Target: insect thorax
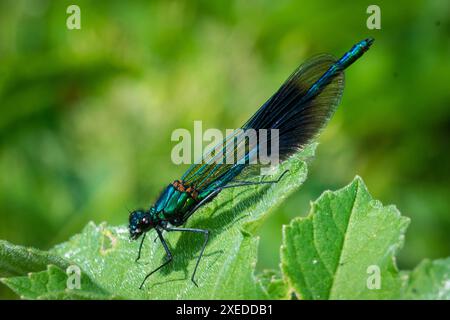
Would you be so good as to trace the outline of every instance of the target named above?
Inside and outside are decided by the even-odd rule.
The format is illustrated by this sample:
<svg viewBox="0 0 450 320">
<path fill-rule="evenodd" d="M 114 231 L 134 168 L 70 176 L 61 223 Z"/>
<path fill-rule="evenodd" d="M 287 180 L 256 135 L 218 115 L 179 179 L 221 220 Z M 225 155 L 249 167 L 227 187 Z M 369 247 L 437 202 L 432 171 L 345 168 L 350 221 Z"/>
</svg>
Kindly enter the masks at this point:
<svg viewBox="0 0 450 320">
<path fill-rule="evenodd" d="M 185 185 L 181 180 L 177 180 L 167 186 L 165 190 L 161 193 L 152 210 L 152 212 L 157 220 L 162 221 L 168 221 L 175 225 L 181 224 L 184 222 L 184 218 L 195 205 L 198 201 L 198 191 L 192 186 Z"/>
</svg>

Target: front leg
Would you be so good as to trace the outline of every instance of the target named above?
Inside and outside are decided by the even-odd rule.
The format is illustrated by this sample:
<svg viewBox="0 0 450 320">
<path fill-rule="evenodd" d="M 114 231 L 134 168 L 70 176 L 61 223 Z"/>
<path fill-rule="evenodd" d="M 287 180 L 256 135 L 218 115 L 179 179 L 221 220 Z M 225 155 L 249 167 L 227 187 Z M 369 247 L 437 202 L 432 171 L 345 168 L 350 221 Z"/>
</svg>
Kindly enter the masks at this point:
<svg viewBox="0 0 450 320">
<path fill-rule="evenodd" d="M 167 255 L 167 260 L 161 265 L 148 274 L 146 276 L 139 287 L 141 290 L 146 280 L 153 274 L 171 262 L 172 262 L 173 258 L 173 257 L 164 238 L 163 237 L 160 229 L 158 228 L 155 229 L 162 244 L 164 248 Z"/>
<path fill-rule="evenodd" d="M 139 262 L 137 261 L 139 260 L 141 256 L 141 252 L 143 245 L 146 235 L 146 233 L 144 233 L 140 244 L 137 259 L 136 257 L 135 262 Z"/>
</svg>

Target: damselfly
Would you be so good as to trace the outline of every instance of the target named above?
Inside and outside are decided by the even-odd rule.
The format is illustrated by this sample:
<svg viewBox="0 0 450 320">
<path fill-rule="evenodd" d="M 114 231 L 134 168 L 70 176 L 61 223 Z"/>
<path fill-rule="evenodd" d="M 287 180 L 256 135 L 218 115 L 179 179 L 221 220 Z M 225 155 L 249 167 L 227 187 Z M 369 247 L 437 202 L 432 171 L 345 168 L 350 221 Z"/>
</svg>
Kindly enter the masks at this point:
<svg viewBox="0 0 450 320">
<path fill-rule="evenodd" d="M 140 257 L 143 243 L 147 232 L 154 228 L 167 256 L 166 261 L 145 276 L 140 288 L 150 276 L 171 262 L 173 257 L 163 236 L 163 232 L 187 232 L 203 234 L 204 240 L 190 280 L 196 285 L 195 275 L 209 238 L 209 230 L 182 227 L 191 215 L 218 195 L 224 189 L 260 184 L 271 184 L 279 182 L 286 171 L 276 180 L 268 181 L 235 181 L 236 176 L 241 176 L 251 168 L 251 160 L 257 159 L 257 154 L 261 146 L 260 139 L 256 144 L 235 146 L 230 151 L 226 146 L 249 130 L 276 129 L 279 149 L 269 151 L 278 153 L 281 162 L 303 148 L 315 138 L 333 114 L 342 97 L 344 86 L 344 70 L 364 54 L 371 45 L 374 39 L 370 38 L 361 41 L 355 45 L 338 60 L 330 55 L 320 55 L 310 59 L 298 67 L 279 89 L 239 130 L 227 137 L 221 146 L 211 151 L 201 163 L 193 164 L 182 177 L 167 186 L 150 209 L 141 209 L 131 212 L 129 218 L 130 239 L 137 239 L 142 235 L 137 261 Z M 241 154 L 235 162 L 218 161 L 229 155 Z M 270 140 L 274 137 L 269 135 L 266 139 Z"/>
</svg>

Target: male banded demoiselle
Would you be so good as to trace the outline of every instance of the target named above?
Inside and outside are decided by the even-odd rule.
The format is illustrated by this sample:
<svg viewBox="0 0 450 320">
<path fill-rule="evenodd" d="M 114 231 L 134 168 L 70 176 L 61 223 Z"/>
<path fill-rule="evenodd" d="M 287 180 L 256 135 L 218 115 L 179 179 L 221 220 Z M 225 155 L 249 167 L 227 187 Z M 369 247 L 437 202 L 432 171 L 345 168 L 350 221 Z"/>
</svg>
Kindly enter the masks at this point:
<svg viewBox="0 0 450 320">
<path fill-rule="evenodd" d="M 192 165 L 182 177 L 167 186 L 149 210 L 140 209 L 131 212 L 129 218 L 130 239 L 137 239 L 142 236 L 136 261 L 140 258 L 142 246 L 147 232 L 154 228 L 167 256 L 167 261 L 146 275 L 140 287 L 141 288 L 149 277 L 172 261 L 172 254 L 163 236 L 162 231 L 170 232 L 177 231 L 203 234 L 204 241 L 190 280 L 197 286 L 195 275 L 209 238 L 209 230 L 182 227 L 193 213 L 216 197 L 224 189 L 259 184 L 267 184 L 278 183 L 286 171 L 277 179 L 272 181 L 236 181 L 235 178 L 251 167 L 249 159 L 254 159 L 260 145 L 260 140 L 253 146 L 244 145 L 245 151 L 235 163 L 229 163 L 218 158 L 226 156 L 230 151 L 221 152 L 233 141 L 248 130 L 275 129 L 278 134 L 278 157 L 282 161 L 303 148 L 315 138 L 333 114 L 342 97 L 344 86 L 344 70 L 364 54 L 374 41 L 371 37 L 357 43 L 338 60 L 326 54 L 313 57 L 298 67 L 273 96 L 237 131 L 226 138 L 220 147 L 207 155 L 205 160 L 200 163 Z M 237 152 L 238 146 L 231 150 L 234 156 Z"/>
</svg>

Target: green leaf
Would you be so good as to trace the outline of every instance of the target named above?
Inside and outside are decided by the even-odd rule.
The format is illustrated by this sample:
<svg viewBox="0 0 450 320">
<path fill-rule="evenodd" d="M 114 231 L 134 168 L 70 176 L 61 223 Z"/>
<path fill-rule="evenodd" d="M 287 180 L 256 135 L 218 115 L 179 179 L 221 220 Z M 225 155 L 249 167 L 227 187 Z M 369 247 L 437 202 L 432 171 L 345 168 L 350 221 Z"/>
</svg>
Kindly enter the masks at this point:
<svg viewBox="0 0 450 320">
<path fill-rule="evenodd" d="M 83 231 L 66 242 L 55 247 L 51 252 L 80 267 L 85 276 L 110 297 L 117 296 L 122 298 L 145 299 L 257 299 L 270 297 L 275 290 L 269 289 L 270 295 L 253 273 L 256 264 L 258 239 L 254 234 L 270 210 L 279 204 L 302 184 L 306 178 L 307 170 L 304 160 L 312 156 L 316 145 L 314 144 L 281 165 L 275 175 L 266 179 L 277 178 L 286 168 L 291 171 L 277 184 L 232 188 L 223 191 L 214 201 L 198 211 L 187 223 L 187 227 L 201 228 L 210 230 L 210 239 L 197 271 L 198 289 L 190 280 L 203 240 L 198 234 L 168 232 L 164 235 L 174 256 L 173 262 L 150 277 L 141 291 L 139 287 L 146 274 L 153 270 L 165 261 L 165 253 L 159 241 L 154 242 L 155 233 L 149 233 L 143 247 L 141 259 L 138 263 L 134 262 L 138 252 L 139 242 L 130 242 L 127 227 L 111 227 L 104 224 L 96 225 L 89 223 Z M 26 297 L 50 297 L 45 285 L 25 285 L 24 282 L 33 282 L 32 277 L 21 277 L 19 282 L 21 287 L 9 280 L 3 281 L 19 294 Z M 64 291 L 57 290 L 58 297 L 65 297 Z M 21 289 L 33 287 L 34 291 L 27 290 L 23 293 Z M 59 290 L 64 287 L 60 282 Z M 60 281 L 66 283 L 61 276 Z"/>
<path fill-rule="evenodd" d="M 309 216 L 295 219 L 283 231 L 283 243 L 281 251 L 282 269 L 289 283 L 302 299 L 381 299 L 398 298 L 400 294 L 401 280 L 396 267 L 394 258 L 396 253 L 402 245 L 405 231 L 409 223 L 409 219 L 401 216 L 398 210 L 393 206 L 383 207 L 380 202 L 373 200 L 361 179 L 357 177 L 351 184 L 340 190 L 333 192 L 327 191 L 313 204 Z M 372 282 L 378 270 L 380 277 L 380 288 L 377 290 L 377 282 Z"/>
<path fill-rule="evenodd" d="M 81 275 L 80 282 L 80 289 L 68 289 L 67 282 L 68 277 L 65 272 L 58 267 L 53 265 L 49 265 L 46 271 L 31 273 L 27 276 L 6 278 L 0 280 L 7 285 L 23 299 L 101 299 L 112 298 L 98 287 L 85 275 Z"/>
<path fill-rule="evenodd" d="M 406 280 L 404 286 L 402 298 L 407 299 L 442 300 L 450 300 L 450 258 L 435 260 L 434 261 L 426 260 L 422 261 L 415 269 L 408 274 L 405 275 Z"/>
<path fill-rule="evenodd" d="M 263 273 L 258 276 L 258 280 L 260 283 L 267 298 L 276 300 L 281 299 L 289 299 L 290 297 L 289 287 L 282 277 L 280 272 L 272 270 L 264 270 Z"/>
<path fill-rule="evenodd" d="M 44 270 L 50 263 L 64 268 L 68 265 L 63 259 L 56 255 L 43 251 L 37 249 L 14 245 L 4 240 L 0 240 L 0 276 L 10 276 L 23 275 L 31 272 Z"/>
<path fill-rule="evenodd" d="M 409 219 L 401 216 L 394 206 L 384 206 L 370 196 L 362 180 L 357 176 L 349 186 L 334 192 L 327 191 L 313 203 L 310 214 L 305 218 L 297 218 L 283 229 L 283 244 L 281 250 L 281 271 L 266 270 L 256 277 L 254 273 L 256 263 L 258 240 L 255 233 L 270 210 L 301 185 L 306 177 L 305 159 L 313 155 L 314 145 L 282 165 L 277 175 L 289 168 L 291 172 L 278 184 L 226 190 L 210 204 L 197 212 L 188 223 L 189 227 L 205 228 L 211 231 L 211 239 L 197 273 L 198 288 L 189 280 L 203 239 L 195 234 L 165 234 L 174 257 L 174 263 L 151 276 L 142 291 L 138 288 L 145 275 L 165 261 L 165 253 L 160 244 L 149 237 L 144 244 L 141 263 L 134 262 L 140 243 L 129 241 L 127 226 L 111 227 L 105 224 L 89 223 L 82 232 L 47 252 L 14 245 L 0 240 L 0 273 L 10 277 L 0 279 L 23 299 L 288 299 L 292 298 L 317 299 L 450 299 L 450 258 L 423 262 L 412 272 L 398 272 L 394 256 L 402 245 Z M 65 270 L 70 265 L 79 267 L 81 272 L 80 288 L 70 290 Z"/>
</svg>

